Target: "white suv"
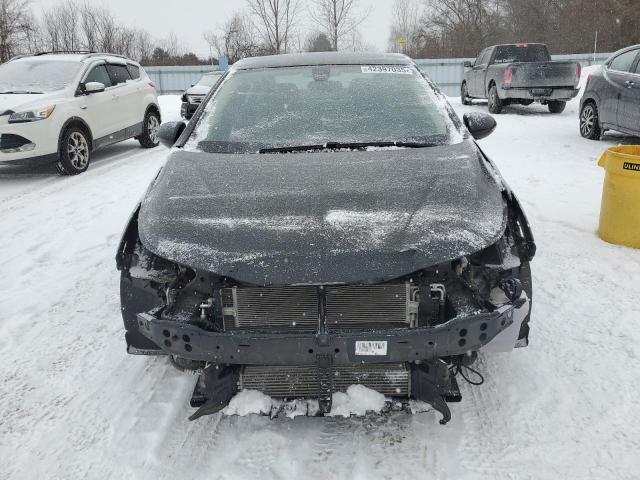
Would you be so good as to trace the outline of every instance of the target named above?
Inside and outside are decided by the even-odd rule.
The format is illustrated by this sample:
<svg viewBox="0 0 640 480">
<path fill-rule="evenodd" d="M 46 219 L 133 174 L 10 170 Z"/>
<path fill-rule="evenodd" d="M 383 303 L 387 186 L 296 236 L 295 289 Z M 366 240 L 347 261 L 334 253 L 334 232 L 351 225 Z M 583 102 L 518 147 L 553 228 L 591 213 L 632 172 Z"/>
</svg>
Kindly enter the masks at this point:
<svg viewBox="0 0 640 480">
<path fill-rule="evenodd" d="M 155 86 L 138 63 L 117 55 L 90 53 L 44 53 L 31 56 L 18 57 L 0 66 L 0 164 L 20 165 L 55 164 L 60 175 L 72 175 L 82 173 L 88 168 L 92 152 L 98 148 L 135 137 L 145 149 L 159 144 L 158 131 L 161 119 Z"/>
</svg>

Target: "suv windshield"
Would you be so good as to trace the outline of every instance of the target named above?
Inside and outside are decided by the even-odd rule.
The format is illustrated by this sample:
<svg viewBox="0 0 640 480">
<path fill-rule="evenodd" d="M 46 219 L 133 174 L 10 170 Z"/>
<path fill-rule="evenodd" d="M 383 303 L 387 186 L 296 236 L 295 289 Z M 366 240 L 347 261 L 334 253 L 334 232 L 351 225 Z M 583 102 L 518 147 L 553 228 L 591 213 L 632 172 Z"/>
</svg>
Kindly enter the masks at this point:
<svg viewBox="0 0 640 480">
<path fill-rule="evenodd" d="M 518 44 L 516 45 L 504 45 L 496 47 L 496 53 L 494 63 L 530 62 L 539 62 L 550 61 L 551 59 L 546 46 L 541 44 Z"/>
<path fill-rule="evenodd" d="M 412 66 L 397 66 L 329 65 L 319 66 L 285 67 L 235 71 L 228 76 L 207 106 L 186 147 L 212 152 L 256 152 L 261 149 L 328 144 L 377 144 L 384 143 L 445 144 L 461 142 L 462 136 L 449 114 L 446 102 L 438 96 L 419 72 Z"/>
<path fill-rule="evenodd" d="M 218 80 L 222 74 L 222 73 L 218 74 L 211 74 L 205 75 L 198 81 L 197 85 L 199 86 L 212 87 Z"/>
<path fill-rule="evenodd" d="M 69 61 L 38 59 L 13 61 L 0 65 L 0 93 L 45 93 L 63 89 L 72 83 L 82 65 L 76 61 Z"/>
</svg>

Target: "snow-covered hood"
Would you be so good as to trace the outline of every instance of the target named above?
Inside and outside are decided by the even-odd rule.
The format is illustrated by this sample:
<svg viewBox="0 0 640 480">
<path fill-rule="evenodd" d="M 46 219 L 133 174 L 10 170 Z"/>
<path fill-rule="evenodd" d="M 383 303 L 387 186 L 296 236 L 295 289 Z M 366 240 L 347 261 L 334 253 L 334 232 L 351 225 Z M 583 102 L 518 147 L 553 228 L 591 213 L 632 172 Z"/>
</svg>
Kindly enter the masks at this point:
<svg viewBox="0 0 640 480">
<path fill-rule="evenodd" d="M 205 86 L 199 85 L 195 85 L 186 90 L 185 94 L 190 95 L 204 95 L 208 94 L 212 87 Z"/>
<path fill-rule="evenodd" d="M 487 168 L 474 142 L 466 141 L 457 145 L 427 148 L 362 152 L 325 152 L 282 154 L 211 154 L 175 150 L 143 201 L 139 216 L 140 238 L 145 246 L 158 255 L 181 264 L 231 277 L 239 281 L 260 285 L 274 285 L 379 282 L 395 278 L 478 251 L 496 242 L 505 231 L 506 213 L 500 187 Z"/>
<path fill-rule="evenodd" d="M 0 114 L 1 114 L 9 110 L 15 112 L 23 111 L 33 107 L 37 108 L 43 106 L 54 104 L 64 96 L 57 92 L 56 93 L 34 94 L 4 94 L 0 95 Z"/>
</svg>

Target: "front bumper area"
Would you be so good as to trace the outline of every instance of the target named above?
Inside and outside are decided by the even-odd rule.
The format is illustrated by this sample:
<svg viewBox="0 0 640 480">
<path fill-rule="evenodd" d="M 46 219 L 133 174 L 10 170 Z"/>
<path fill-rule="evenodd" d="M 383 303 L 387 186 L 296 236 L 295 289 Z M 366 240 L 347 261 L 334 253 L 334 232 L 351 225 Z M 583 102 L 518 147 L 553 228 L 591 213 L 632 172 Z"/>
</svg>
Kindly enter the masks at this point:
<svg viewBox="0 0 640 480">
<path fill-rule="evenodd" d="M 11 165 L 36 165 L 56 161 L 58 152 L 58 132 L 55 125 L 51 123 L 50 119 L 35 122 L 10 124 L 4 118 L 0 120 L 0 136 L 7 138 L 6 142 L 0 139 L 0 144 L 5 144 L 8 148 L 0 150 L 0 164 Z M 17 138 L 25 139 L 16 143 Z"/>
<path fill-rule="evenodd" d="M 522 87 L 506 88 L 503 86 L 500 93 L 500 98 L 505 99 L 522 99 L 538 101 L 551 101 L 555 100 L 566 101 L 576 97 L 579 93 L 579 89 L 569 88 L 562 88 L 546 87 L 536 88 Z"/>
<path fill-rule="evenodd" d="M 192 360 L 217 364 L 240 365 L 317 365 L 329 357 L 333 365 L 349 365 L 367 363 L 391 363 L 412 362 L 465 354 L 471 351 L 477 351 L 513 323 L 515 311 L 525 305 L 524 301 L 500 307 L 493 312 L 455 318 L 441 325 L 408 329 L 393 329 L 376 331 L 299 333 L 222 333 L 206 331 L 196 326 L 171 320 L 161 320 L 150 312 L 137 314 L 138 328 L 141 333 L 168 354 Z M 388 342 L 386 355 L 365 356 L 356 354 L 356 343 L 361 341 Z"/>
<path fill-rule="evenodd" d="M 188 102 L 182 102 L 181 107 L 181 116 L 186 119 L 190 119 L 195 113 L 200 104 L 195 104 Z"/>
</svg>

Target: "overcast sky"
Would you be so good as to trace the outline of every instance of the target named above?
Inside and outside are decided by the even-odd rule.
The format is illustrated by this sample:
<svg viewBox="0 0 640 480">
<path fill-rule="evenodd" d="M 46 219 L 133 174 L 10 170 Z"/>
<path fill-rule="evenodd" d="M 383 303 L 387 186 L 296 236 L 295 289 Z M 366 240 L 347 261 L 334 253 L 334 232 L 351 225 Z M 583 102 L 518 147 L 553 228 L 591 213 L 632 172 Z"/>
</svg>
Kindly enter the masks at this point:
<svg viewBox="0 0 640 480">
<path fill-rule="evenodd" d="M 243 9 L 245 4 L 244 0 L 187 0 L 182 2 L 165 0 L 88 0 L 89 4 L 106 5 L 127 25 L 146 29 L 155 37 L 161 38 L 173 31 L 188 44 L 189 49 L 199 55 L 204 57 L 209 55 L 208 47 L 201 36 L 204 31 L 215 29 L 220 26 L 234 11 Z M 360 28 L 363 42 L 382 51 L 386 50 L 392 11 L 393 0 L 360 0 L 361 8 L 370 10 L 370 14 Z M 31 0 L 34 10 L 46 8 L 56 4 L 59 0 Z"/>
</svg>

